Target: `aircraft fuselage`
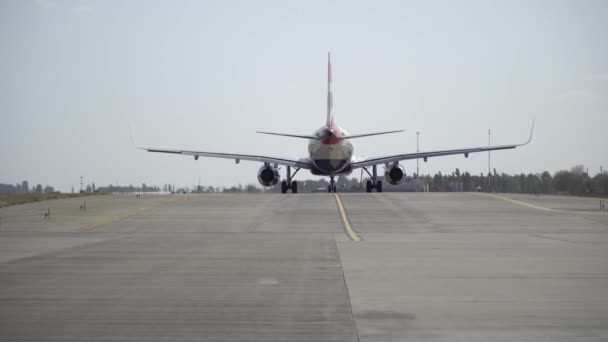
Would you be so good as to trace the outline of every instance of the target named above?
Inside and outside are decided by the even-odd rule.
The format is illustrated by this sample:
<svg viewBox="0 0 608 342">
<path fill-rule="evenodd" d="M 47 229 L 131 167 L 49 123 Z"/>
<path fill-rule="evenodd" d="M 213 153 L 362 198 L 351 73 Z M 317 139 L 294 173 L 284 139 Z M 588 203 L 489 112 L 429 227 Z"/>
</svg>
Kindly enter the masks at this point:
<svg viewBox="0 0 608 342">
<path fill-rule="evenodd" d="M 348 135 L 344 130 L 332 123 L 331 125 L 322 127 L 313 133 L 320 139 L 310 139 L 308 147 L 309 157 L 312 164 L 311 173 L 315 175 L 321 175 L 326 176 L 342 174 L 349 174 L 352 170 L 351 160 L 353 155 L 353 147 L 351 142 L 343 138 Z"/>
</svg>

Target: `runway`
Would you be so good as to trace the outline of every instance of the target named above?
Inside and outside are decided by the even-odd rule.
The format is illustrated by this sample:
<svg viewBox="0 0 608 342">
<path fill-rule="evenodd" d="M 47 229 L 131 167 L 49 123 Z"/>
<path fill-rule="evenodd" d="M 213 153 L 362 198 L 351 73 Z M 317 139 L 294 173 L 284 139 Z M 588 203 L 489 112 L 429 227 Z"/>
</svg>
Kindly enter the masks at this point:
<svg viewBox="0 0 608 342">
<path fill-rule="evenodd" d="M 455 341 L 608 341 L 608 212 L 599 212 L 599 199 L 552 196 L 490 195 L 467 193 L 359 193 L 334 195 L 322 194 L 212 194 L 190 195 L 110 195 L 85 198 L 87 210 L 81 212 L 82 198 L 49 201 L 0 209 L 0 341 Z M 44 210 L 51 210 L 51 220 L 43 219 Z"/>
</svg>

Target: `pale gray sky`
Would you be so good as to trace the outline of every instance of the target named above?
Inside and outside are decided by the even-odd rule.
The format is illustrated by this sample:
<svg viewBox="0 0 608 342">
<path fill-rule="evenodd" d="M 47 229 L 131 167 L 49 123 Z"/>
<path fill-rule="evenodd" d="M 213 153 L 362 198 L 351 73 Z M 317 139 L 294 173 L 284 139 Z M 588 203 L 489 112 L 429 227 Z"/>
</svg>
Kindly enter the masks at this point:
<svg viewBox="0 0 608 342">
<path fill-rule="evenodd" d="M 134 149 L 130 142 L 128 122 L 132 122 L 136 143 L 147 146 L 300 157 L 306 156 L 306 140 L 257 135 L 255 129 L 308 134 L 325 123 L 326 53 L 331 49 L 334 74 L 334 113 L 337 123 L 351 133 L 404 128 L 406 133 L 353 140 L 356 155 L 370 156 L 416 151 L 416 131 L 421 131 L 421 150 L 468 147 L 487 144 L 487 129 L 492 129 L 492 141 L 498 144 L 525 141 L 533 118 L 538 124 L 532 144 L 521 149 L 492 153 L 493 166 L 501 173 L 552 171 L 583 163 L 593 174 L 608 166 L 608 1 L 240 1 L 83 1 L 74 0 L 0 1 L 0 183 L 27 181 L 54 185 L 65 192 L 78 187 L 80 175 L 100 186 L 112 183 L 193 185 L 201 178 L 204 185 L 256 184 L 257 163 L 222 160 L 155 154 Z M 457 168 L 477 173 L 487 170 L 487 154 L 475 154 L 466 159 L 461 156 L 435 158 L 420 164 L 422 173 L 450 172 Z M 414 161 L 405 163 L 408 174 L 415 170 Z M 306 171 L 299 178 L 312 177 Z"/>
</svg>

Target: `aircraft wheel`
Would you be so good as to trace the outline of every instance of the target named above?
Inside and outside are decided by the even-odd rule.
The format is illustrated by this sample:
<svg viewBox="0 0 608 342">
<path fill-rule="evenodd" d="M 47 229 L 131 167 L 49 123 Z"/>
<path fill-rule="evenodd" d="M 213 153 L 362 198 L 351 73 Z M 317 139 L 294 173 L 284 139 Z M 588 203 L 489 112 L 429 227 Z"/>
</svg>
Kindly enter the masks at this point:
<svg viewBox="0 0 608 342">
<path fill-rule="evenodd" d="M 376 188 L 377 192 L 379 193 L 383 192 L 382 185 L 382 181 L 378 180 L 380 181 L 377 181 Z"/>
<path fill-rule="evenodd" d="M 366 183 L 366 191 L 367 193 L 371 193 L 372 191 L 372 183 L 369 179 Z"/>
<path fill-rule="evenodd" d="M 292 193 L 294 193 L 294 194 L 298 192 L 297 187 L 297 183 L 296 181 L 292 181 L 291 186 Z"/>
<path fill-rule="evenodd" d="M 332 186 L 330 185 L 328 185 L 328 193 L 331 193 L 332 191 Z"/>
<path fill-rule="evenodd" d="M 281 193 L 287 193 L 287 183 L 286 181 L 282 181 L 281 184 Z"/>
</svg>

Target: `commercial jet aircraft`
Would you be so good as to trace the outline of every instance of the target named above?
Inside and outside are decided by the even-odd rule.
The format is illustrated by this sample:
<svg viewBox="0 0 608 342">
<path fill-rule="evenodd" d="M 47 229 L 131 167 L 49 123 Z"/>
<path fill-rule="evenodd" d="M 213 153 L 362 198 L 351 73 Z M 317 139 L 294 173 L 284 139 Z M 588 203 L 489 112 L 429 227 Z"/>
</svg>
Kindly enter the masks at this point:
<svg viewBox="0 0 608 342">
<path fill-rule="evenodd" d="M 342 174 L 350 174 L 354 169 L 363 168 L 370 177 L 366 185 L 366 191 L 371 193 L 374 188 L 378 192 L 382 192 L 382 180 L 378 178 L 377 165 L 384 165 L 384 179 L 389 183 L 394 185 L 402 183 L 405 179 L 405 170 L 398 162 L 421 158 L 426 162 L 428 158 L 448 155 L 463 154 L 466 158 L 471 153 L 498 150 L 511 149 L 528 144 L 532 138 L 534 123 L 532 125 L 529 138 L 525 143 L 506 145 L 443 150 L 435 151 L 392 155 L 370 158 L 357 158 L 353 156 L 353 150 L 352 139 L 377 135 L 400 132 L 404 130 L 398 130 L 350 135 L 343 129 L 335 124 L 332 113 L 332 97 L 331 86 L 332 80 L 331 61 L 328 53 L 327 119 L 325 124 L 311 135 L 300 135 L 258 131 L 258 133 L 297 138 L 308 139 L 308 157 L 295 159 L 258 155 L 239 154 L 152 148 L 140 148 L 150 152 L 169 153 L 193 156 L 196 161 L 200 157 L 207 157 L 233 159 L 238 163 L 242 160 L 255 161 L 263 163 L 258 172 L 258 181 L 265 187 L 277 185 L 280 180 L 279 165 L 286 166 L 286 179 L 281 182 L 281 192 L 286 194 L 289 189 L 293 193 L 297 193 L 297 182 L 292 179 L 300 169 L 307 169 L 314 175 L 329 176 L 330 182 L 327 192 L 336 192 L 335 177 Z M 292 167 L 295 171 L 292 175 Z"/>
</svg>

